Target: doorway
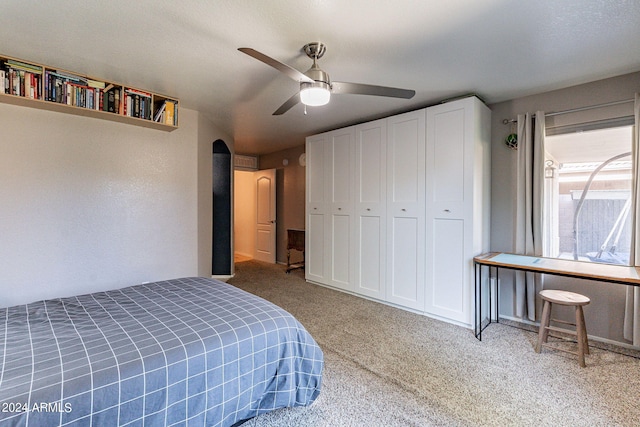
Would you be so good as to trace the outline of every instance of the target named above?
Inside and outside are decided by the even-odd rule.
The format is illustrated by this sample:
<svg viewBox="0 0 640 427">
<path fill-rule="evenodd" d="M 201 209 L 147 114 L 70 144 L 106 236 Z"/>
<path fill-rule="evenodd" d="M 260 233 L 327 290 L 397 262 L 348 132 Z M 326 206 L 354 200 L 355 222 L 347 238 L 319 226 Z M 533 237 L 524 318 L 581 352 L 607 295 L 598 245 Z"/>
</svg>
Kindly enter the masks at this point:
<svg viewBox="0 0 640 427">
<path fill-rule="evenodd" d="M 267 169 L 256 171 L 234 171 L 234 258 L 239 261 L 250 259 L 255 259 L 270 263 L 276 263 L 276 169 Z"/>
</svg>

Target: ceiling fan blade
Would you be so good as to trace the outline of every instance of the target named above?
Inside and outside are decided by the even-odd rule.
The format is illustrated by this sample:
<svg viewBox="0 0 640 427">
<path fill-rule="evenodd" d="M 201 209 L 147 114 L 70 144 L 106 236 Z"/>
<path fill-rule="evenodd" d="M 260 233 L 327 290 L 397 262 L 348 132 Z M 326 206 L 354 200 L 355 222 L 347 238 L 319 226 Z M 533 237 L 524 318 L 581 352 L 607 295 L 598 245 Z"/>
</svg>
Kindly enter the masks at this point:
<svg viewBox="0 0 640 427">
<path fill-rule="evenodd" d="M 300 97 L 299 93 L 296 93 L 290 98 L 271 115 L 282 115 L 298 103 L 300 102 Z"/>
<path fill-rule="evenodd" d="M 314 81 L 301 72 L 287 65 L 257 51 L 251 48 L 238 48 L 238 50 L 270 66 L 285 74 L 291 78 L 299 82 L 308 82 L 312 83 Z"/>
<path fill-rule="evenodd" d="M 410 90 L 390 87 L 344 82 L 334 82 L 332 84 L 332 93 L 341 94 L 351 94 L 370 95 L 391 97 L 409 99 L 415 95 L 415 90 Z"/>
</svg>

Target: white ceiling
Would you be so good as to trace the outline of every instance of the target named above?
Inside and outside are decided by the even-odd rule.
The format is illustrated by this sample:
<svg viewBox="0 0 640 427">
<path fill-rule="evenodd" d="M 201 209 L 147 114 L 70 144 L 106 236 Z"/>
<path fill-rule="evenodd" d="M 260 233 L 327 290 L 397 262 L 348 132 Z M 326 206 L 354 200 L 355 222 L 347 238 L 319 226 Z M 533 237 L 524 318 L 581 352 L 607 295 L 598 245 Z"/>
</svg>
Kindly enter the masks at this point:
<svg viewBox="0 0 640 427">
<path fill-rule="evenodd" d="M 3 0 L 0 6 L 0 53 L 178 97 L 184 107 L 198 110 L 234 139 L 237 154 L 263 154 L 302 144 L 306 135 L 398 112 L 419 108 L 460 94 L 477 93 L 488 104 L 640 70 L 640 0 L 533 0 L 429 0 L 88 0 Z M 324 107 L 309 108 L 306 117 L 300 104 L 280 117 L 271 114 L 299 89 L 295 81 L 236 49 L 249 46 L 304 72 L 312 64 L 300 48 L 310 41 L 323 41 L 328 49 L 319 64 L 335 80 L 414 89 L 417 95 L 411 100 L 355 95 L 337 95 Z"/>
</svg>

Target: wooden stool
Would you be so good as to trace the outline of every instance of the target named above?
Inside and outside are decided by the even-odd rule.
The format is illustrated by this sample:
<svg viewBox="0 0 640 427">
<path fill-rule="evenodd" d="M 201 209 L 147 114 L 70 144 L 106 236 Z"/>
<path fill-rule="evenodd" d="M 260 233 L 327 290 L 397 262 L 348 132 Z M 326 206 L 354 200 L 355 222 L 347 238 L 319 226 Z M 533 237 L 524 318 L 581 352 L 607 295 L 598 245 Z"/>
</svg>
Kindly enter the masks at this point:
<svg viewBox="0 0 640 427">
<path fill-rule="evenodd" d="M 539 354 L 542 346 L 544 346 L 577 355 L 580 366 L 585 368 L 585 362 L 584 355 L 589 353 L 588 341 L 582 306 L 586 305 L 590 303 L 590 299 L 586 296 L 571 292 L 559 290 L 542 290 L 539 294 L 544 301 L 543 309 L 538 338 L 535 350 Z M 577 339 L 578 348 L 577 352 L 570 351 L 547 344 L 548 335 L 550 330 L 552 331 L 576 335 Z M 575 324 L 555 319 L 551 319 L 551 308 L 554 303 L 556 304 L 575 307 Z M 575 331 L 550 326 L 550 321 L 576 326 Z"/>
</svg>

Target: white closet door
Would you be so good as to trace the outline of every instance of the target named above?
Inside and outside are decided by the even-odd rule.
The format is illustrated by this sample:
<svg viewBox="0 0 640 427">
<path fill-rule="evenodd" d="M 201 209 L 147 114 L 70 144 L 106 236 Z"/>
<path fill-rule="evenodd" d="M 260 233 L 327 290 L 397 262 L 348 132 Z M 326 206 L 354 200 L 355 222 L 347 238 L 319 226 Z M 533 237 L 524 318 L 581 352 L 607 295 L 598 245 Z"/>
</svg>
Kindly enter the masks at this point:
<svg viewBox="0 0 640 427">
<path fill-rule="evenodd" d="M 474 254 L 474 234 L 474 219 L 483 216 L 483 207 L 474 205 L 474 201 L 487 178 L 482 176 L 483 161 L 478 162 L 477 157 L 485 155 L 480 148 L 481 135 L 475 125 L 483 121 L 478 118 L 479 108 L 487 108 L 474 97 L 462 100 L 427 108 L 427 240 L 429 244 L 427 250 L 427 283 L 426 312 L 465 324 L 471 325 L 472 301 L 472 258 Z M 481 235 L 483 231 L 478 226 L 475 234 Z"/>
<path fill-rule="evenodd" d="M 383 300 L 386 298 L 385 286 L 386 258 L 386 193 L 387 135 L 386 118 L 356 126 L 355 209 L 355 222 L 354 255 L 355 263 L 354 291 L 360 294 Z"/>
<path fill-rule="evenodd" d="M 331 275 L 329 284 L 345 290 L 352 290 L 354 273 L 353 268 L 352 248 L 353 236 L 353 213 L 354 209 L 353 196 L 355 141 L 355 127 L 349 127 L 329 133 L 328 142 L 330 153 L 329 158 L 330 222 L 330 267 Z"/>
<path fill-rule="evenodd" d="M 320 134 L 306 139 L 306 221 L 305 260 L 305 278 L 318 283 L 328 284 L 330 275 L 329 269 L 330 227 L 330 206 L 327 199 L 329 193 L 328 186 L 329 181 L 327 171 L 330 161 L 329 157 L 330 153 L 327 134 Z"/>
<path fill-rule="evenodd" d="M 418 310 L 424 310 L 425 256 L 425 111 L 421 110 L 388 118 L 387 125 L 388 138 L 387 145 L 387 301 Z"/>
<path fill-rule="evenodd" d="M 427 282 L 426 312 L 461 322 L 466 321 L 465 314 L 467 309 L 465 297 L 467 291 L 464 276 L 466 271 L 464 254 L 465 236 L 465 213 L 464 208 L 465 186 L 465 128 L 465 106 L 455 102 L 427 109 L 427 174 L 428 220 Z"/>
</svg>

